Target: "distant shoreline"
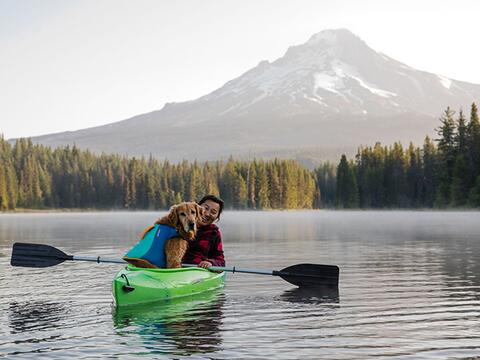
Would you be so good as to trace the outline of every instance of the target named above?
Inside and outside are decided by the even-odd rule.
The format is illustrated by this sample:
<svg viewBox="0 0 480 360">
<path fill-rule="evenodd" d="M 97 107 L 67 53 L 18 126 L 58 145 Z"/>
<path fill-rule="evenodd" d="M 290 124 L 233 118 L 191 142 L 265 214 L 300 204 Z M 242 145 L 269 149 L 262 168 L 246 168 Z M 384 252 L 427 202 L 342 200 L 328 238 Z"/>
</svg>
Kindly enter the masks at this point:
<svg viewBox="0 0 480 360">
<path fill-rule="evenodd" d="M 27 213 L 61 213 L 94 212 L 114 212 L 141 211 L 137 209 L 133 210 L 119 209 L 107 209 L 85 208 L 64 208 L 42 209 L 30 209 L 16 208 L 18 209 L 2 211 L 1 210 L 0 214 L 4 214 Z M 150 210 L 152 211 L 156 211 L 156 210 Z M 151 211 L 149 210 L 145 210 L 146 211 Z"/>
<path fill-rule="evenodd" d="M 385 212 L 400 211 L 432 212 L 476 212 L 480 211 L 480 208 L 445 208 L 441 209 L 437 208 L 358 208 L 346 209 L 324 208 L 319 209 L 225 209 L 226 212 L 248 212 L 252 211 L 261 212 L 291 212 L 314 211 L 356 212 L 379 211 Z M 0 211 L 0 215 L 5 214 L 37 214 L 60 213 L 91 213 L 95 212 L 99 213 L 118 212 L 165 212 L 169 209 L 118 209 L 78 208 L 57 208 L 55 209 L 20 209 Z"/>
</svg>

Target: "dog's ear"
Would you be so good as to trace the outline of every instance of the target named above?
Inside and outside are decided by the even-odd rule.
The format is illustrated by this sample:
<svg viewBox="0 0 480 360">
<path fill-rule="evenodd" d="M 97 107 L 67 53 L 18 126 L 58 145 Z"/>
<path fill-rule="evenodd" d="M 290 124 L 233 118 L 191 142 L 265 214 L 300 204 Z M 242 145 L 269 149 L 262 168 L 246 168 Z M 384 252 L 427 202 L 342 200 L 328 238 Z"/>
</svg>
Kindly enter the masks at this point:
<svg viewBox="0 0 480 360">
<path fill-rule="evenodd" d="M 201 206 L 197 204 L 195 204 L 196 208 L 197 215 L 196 218 L 199 219 L 204 213 L 204 208 Z"/>
<path fill-rule="evenodd" d="M 173 205 L 170 209 L 167 217 L 170 224 L 174 226 L 177 226 L 179 219 L 177 212 L 177 206 Z"/>
</svg>

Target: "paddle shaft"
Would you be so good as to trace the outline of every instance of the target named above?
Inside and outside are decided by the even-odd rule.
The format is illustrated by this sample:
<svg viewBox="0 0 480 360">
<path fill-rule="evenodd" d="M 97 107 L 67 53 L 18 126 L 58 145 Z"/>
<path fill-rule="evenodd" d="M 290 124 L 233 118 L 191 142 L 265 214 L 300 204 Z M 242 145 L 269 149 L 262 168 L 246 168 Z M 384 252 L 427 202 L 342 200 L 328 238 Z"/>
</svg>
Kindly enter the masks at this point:
<svg viewBox="0 0 480 360">
<path fill-rule="evenodd" d="M 238 272 L 239 273 L 259 274 L 262 275 L 274 275 L 275 271 L 276 270 L 266 270 L 250 269 L 231 267 L 224 267 L 212 266 L 208 268 L 209 270 L 218 271 L 225 271 L 234 273 Z M 192 265 L 195 266 L 197 265 Z"/>
<path fill-rule="evenodd" d="M 71 259 L 66 259 L 68 260 L 81 261 L 87 261 L 99 263 L 113 263 L 124 264 L 126 263 L 123 259 L 108 258 L 97 256 L 98 257 L 87 256 L 83 256 L 71 255 Z"/>
</svg>

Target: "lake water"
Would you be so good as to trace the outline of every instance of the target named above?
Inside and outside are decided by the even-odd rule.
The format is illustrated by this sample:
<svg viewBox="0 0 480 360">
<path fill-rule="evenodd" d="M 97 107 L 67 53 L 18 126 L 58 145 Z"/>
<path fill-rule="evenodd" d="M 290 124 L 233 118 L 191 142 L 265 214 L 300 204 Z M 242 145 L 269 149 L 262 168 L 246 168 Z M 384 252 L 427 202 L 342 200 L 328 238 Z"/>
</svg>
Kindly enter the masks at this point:
<svg viewBox="0 0 480 360">
<path fill-rule="evenodd" d="M 403 359 L 464 358 L 480 356 L 480 212 L 346 211 L 318 211 L 280 212 L 226 212 L 220 221 L 228 265 L 242 267 L 277 270 L 296 263 L 336 264 L 340 267 L 339 293 L 314 293 L 301 291 L 277 277 L 229 273 L 225 289 L 183 301 L 155 305 L 144 309 L 118 312 L 112 305 L 111 280 L 121 265 L 68 262 L 47 269 L 14 268 L 9 265 L 12 244 L 17 241 L 49 244 L 75 255 L 121 256 L 137 239 L 142 230 L 163 213 L 147 212 L 15 214 L 0 214 L 0 358 L 135 358 L 252 359 L 267 358 L 290 359 L 327 359 L 396 358 Z"/>
</svg>

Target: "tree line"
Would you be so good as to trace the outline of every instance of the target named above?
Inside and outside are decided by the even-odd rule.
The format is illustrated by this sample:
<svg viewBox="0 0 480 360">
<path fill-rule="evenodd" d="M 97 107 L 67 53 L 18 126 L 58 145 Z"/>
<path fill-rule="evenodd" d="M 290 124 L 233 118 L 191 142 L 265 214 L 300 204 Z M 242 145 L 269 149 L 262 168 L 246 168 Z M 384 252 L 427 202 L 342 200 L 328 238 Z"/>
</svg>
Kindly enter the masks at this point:
<svg viewBox="0 0 480 360">
<path fill-rule="evenodd" d="M 422 147 L 415 147 L 411 142 L 406 149 L 398 142 L 386 147 L 377 142 L 374 146 L 361 146 L 353 160 L 343 155 L 337 165 L 327 162 L 310 171 L 293 160 L 262 160 L 242 161 L 233 159 L 202 163 L 185 161 L 176 164 L 152 158 L 129 158 L 117 155 L 97 154 L 71 146 L 52 148 L 37 144 L 28 139 L 19 139 L 12 145 L 0 136 L 0 210 L 58 208 L 129 209 L 165 209 L 178 202 L 199 199 L 205 194 L 214 194 L 223 198 L 228 209 L 300 209 L 323 208 L 419 208 L 480 207 L 480 125 L 477 106 L 473 103 L 468 121 L 461 109 L 457 115 L 450 107 L 444 111 L 437 129 L 438 138 L 432 140 L 427 136 Z"/>
<path fill-rule="evenodd" d="M 315 179 L 312 173 L 293 160 L 268 160 L 239 161 L 232 158 L 225 162 L 219 161 L 202 163 L 185 161 L 175 164 L 153 158 L 129 158 L 116 155 L 96 155 L 89 151 L 67 146 L 54 149 L 34 143 L 28 139 L 19 139 L 12 145 L 0 137 L 0 210 L 12 210 L 18 208 L 40 209 L 47 208 L 139 209 L 165 209 L 179 201 L 198 200 L 205 194 L 214 194 L 224 198 L 227 208 L 242 209 L 303 209 L 316 207 L 319 195 Z"/>
<path fill-rule="evenodd" d="M 440 124 L 436 131 L 439 137 L 433 140 L 427 136 L 422 147 L 416 147 L 411 143 L 405 150 L 399 142 L 387 147 L 377 143 L 372 147 L 360 147 L 354 159 L 349 160 L 343 155 L 337 167 L 327 164 L 317 170 L 323 181 L 320 185 L 320 191 L 327 196 L 327 206 L 342 208 L 415 208 L 480 207 L 480 126 L 477 106 L 473 102 L 468 120 L 461 109 L 457 116 L 451 108 L 446 109 L 440 119 Z"/>
</svg>

